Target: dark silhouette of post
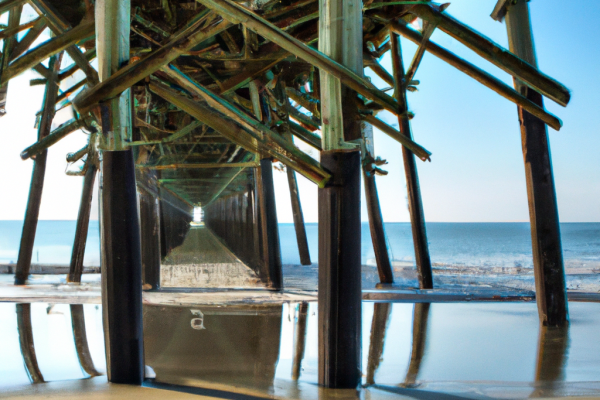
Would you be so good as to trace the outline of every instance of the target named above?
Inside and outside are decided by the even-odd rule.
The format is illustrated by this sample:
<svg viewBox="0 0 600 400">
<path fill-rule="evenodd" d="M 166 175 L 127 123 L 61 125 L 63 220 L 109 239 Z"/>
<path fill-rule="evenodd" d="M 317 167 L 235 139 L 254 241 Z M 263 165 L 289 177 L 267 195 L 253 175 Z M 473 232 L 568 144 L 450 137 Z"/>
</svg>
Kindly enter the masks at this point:
<svg viewBox="0 0 600 400">
<path fill-rule="evenodd" d="M 278 289 L 283 289 L 283 284 L 282 267 L 279 234 L 277 217 L 272 166 L 272 159 L 268 158 L 264 158 L 260 160 L 260 167 L 258 198 L 260 210 L 261 237 L 263 260 L 267 274 L 267 280 L 269 288 Z"/>
<path fill-rule="evenodd" d="M 518 109 L 528 197 L 537 303 L 540 320 L 543 325 L 562 326 L 568 324 L 568 308 L 558 209 L 554 182 L 551 155 L 546 124 L 520 107 Z M 506 23 L 510 51 L 533 66 L 537 68 L 537 62 L 527 0 L 519 0 L 515 2 L 502 1 L 497 7 L 492 16 L 500 20 L 503 13 Z M 530 100 L 543 108 L 542 95 L 515 78 L 515 88 Z"/>
<path fill-rule="evenodd" d="M 83 272 L 83 264 L 87 240 L 92 200 L 93 196 L 93 190 L 97 171 L 96 160 L 94 159 L 87 160 L 87 170 L 84 176 L 83 185 L 73 247 L 69 271 L 67 278 L 68 282 L 81 282 L 81 276 Z M 87 156 L 92 158 L 92 152 Z M 89 146 L 94 146 L 91 142 Z"/>
<path fill-rule="evenodd" d="M 15 285 L 24 285 L 29 275 L 30 268 L 38 221 L 44 183 L 47 155 L 47 148 L 35 156 L 30 188 L 22 232 L 20 245 L 15 274 Z M 47 81 L 44 96 L 42 114 L 40 122 L 38 126 L 38 142 L 50 134 L 52 123 L 55 113 L 55 105 L 58 92 L 58 85 L 56 84 L 63 52 L 51 57 L 49 66 L 50 76 Z"/>
<path fill-rule="evenodd" d="M 99 142 L 101 153 L 100 206 L 102 274 L 102 293 L 108 381 L 116 383 L 141 384 L 144 377 L 142 315 L 142 274 L 140 237 L 135 170 L 133 152 L 127 144 L 131 137 L 132 128 L 131 117 L 131 94 L 128 88 L 117 97 L 100 103 L 95 110 L 102 123 L 102 132 Z M 113 0 L 97 0 L 96 5 L 96 47 L 98 55 L 99 76 L 101 83 L 129 62 L 130 3 Z"/>
</svg>

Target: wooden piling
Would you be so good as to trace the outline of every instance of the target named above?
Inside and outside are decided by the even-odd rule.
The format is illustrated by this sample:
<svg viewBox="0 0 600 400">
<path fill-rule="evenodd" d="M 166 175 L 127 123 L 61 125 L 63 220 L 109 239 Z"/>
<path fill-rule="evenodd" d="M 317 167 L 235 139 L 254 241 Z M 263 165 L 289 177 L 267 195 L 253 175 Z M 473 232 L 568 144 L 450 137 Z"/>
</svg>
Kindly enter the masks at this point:
<svg viewBox="0 0 600 400">
<path fill-rule="evenodd" d="M 106 360 L 108 380 L 115 383 L 141 384 L 144 376 L 142 314 L 142 280 L 141 249 L 134 161 L 132 149 L 126 145 L 131 139 L 132 130 L 130 89 L 118 96 L 96 106 L 102 122 L 102 134 L 98 140 L 101 153 L 101 182 L 100 187 L 101 209 L 101 237 L 102 295 Z M 116 0 L 97 0 L 96 5 L 96 46 L 98 54 L 99 78 L 103 84 L 129 60 L 130 3 Z"/>
<path fill-rule="evenodd" d="M 304 357 L 306 343 L 307 323 L 307 319 L 309 304 L 308 302 L 302 302 L 298 304 L 297 313 L 297 317 L 295 322 L 294 341 L 294 352 L 292 364 L 292 379 L 296 381 L 300 378 L 301 372 L 302 361 Z"/>
<path fill-rule="evenodd" d="M 15 285 L 24 285 L 28 277 L 31 264 L 31 260 L 35 239 L 44 183 L 47 154 L 47 150 L 44 150 L 35 157 L 28 200 L 23 227 L 15 275 Z M 54 105 L 58 90 L 56 83 L 62 57 L 62 52 L 50 58 L 50 66 L 51 75 L 47 82 L 44 95 L 42 116 L 38 128 L 38 141 L 47 137 L 50 131 L 55 112 Z"/>
<path fill-rule="evenodd" d="M 282 267 L 279 235 L 273 178 L 272 163 L 272 159 L 266 158 L 260 160 L 260 184 L 257 199 L 260 205 L 261 242 L 262 246 L 263 261 L 267 275 L 268 286 L 273 289 L 283 289 L 283 284 Z"/>
<path fill-rule="evenodd" d="M 383 354 L 386 331 L 389 323 L 392 303 L 386 302 L 384 303 L 375 303 L 374 306 L 369 349 L 366 379 L 366 384 L 371 385 L 375 384 L 375 374 L 383 358 Z"/>
<path fill-rule="evenodd" d="M 142 277 L 143 285 L 146 290 L 150 289 L 155 290 L 160 287 L 161 249 L 160 242 L 160 215 L 159 202 L 156 196 L 149 192 L 143 189 L 139 191 L 140 211 L 141 243 Z"/>
<path fill-rule="evenodd" d="M 324 151 L 321 155 L 321 164 L 332 174 L 332 178 L 324 189 L 319 189 L 318 209 L 319 243 L 318 311 L 319 321 L 319 384 L 331 388 L 354 388 L 360 383 L 361 323 L 361 235 L 360 210 L 360 151 Z"/>
<path fill-rule="evenodd" d="M 102 151 L 101 214 L 102 298 L 103 303 L 105 342 L 108 378 L 110 382 L 117 383 L 141 384 L 144 371 L 143 356 L 142 307 L 142 287 L 140 234 L 137 210 L 136 186 L 132 150 L 124 151 Z"/>
<path fill-rule="evenodd" d="M 361 378 L 361 233 L 360 210 L 360 181 L 361 157 L 359 147 L 345 141 L 360 138 L 360 124 L 354 99 L 356 95 L 343 92 L 339 77 L 326 70 L 320 69 L 320 93 L 322 124 L 322 139 L 321 166 L 331 173 L 331 178 L 318 194 L 319 248 L 318 314 L 319 326 L 319 385 L 331 388 L 356 388 Z M 335 1 L 319 0 L 319 50 L 333 60 L 340 62 L 361 80 L 363 73 L 362 19 L 362 2 L 357 0 Z"/>
<path fill-rule="evenodd" d="M 83 370 L 91 377 L 103 375 L 95 369 L 95 368 L 89 349 L 85 326 L 84 309 L 82 304 L 71 304 L 70 307 L 72 327 L 73 331 L 75 346 L 79 362 Z"/>
<path fill-rule="evenodd" d="M 88 232 L 94 185 L 97 171 L 96 160 L 91 159 L 87 161 L 89 166 L 84 176 L 83 185 L 78 215 L 74 242 L 73 246 L 69 272 L 67 279 L 68 282 L 81 282 L 81 276 L 83 272 L 83 264 Z M 90 153 L 89 157 L 93 157 Z"/>
<path fill-rule="evenodd" d="M 14 0 L 4 2 L 0 5 L 0 9 L 3 12 L 10 10 L 7 29 L 16 29 L 19 25 L 24 1 Z M 11 57 L 17 44 L 17 36 L 13 35 L 3 40 L 2 53 L 0 56 L 0 76 L 8 68 Z M 8 90 L 8 81 L 1 80 L 0 83 L 0 117 L 6 114 L 6 106 Z"/>
<path fill-rule="evenodd" d="M 300 199 L 296 175 L 294 170 L 290 168 L 286 168 L 291 201 L 294 224 L 298 247 L 301 265 L 310 265 L 312 264 L 310 256 L 304 220 Z"/>
<path fill-rule="evenodd" d="M 432 270 L 428 246 L 424 215 L 417 170 L 414 155 L 403 146 L 402 150 L 408 195 L 408 201 L 412 232 L 419 283 L 420 289 L 429 289 L 433 288 L 433 283 Z M 406 90 L 404 69 L 401 48 L 400 37 L 395 33 L 390 33 L 391 49 L 394 77 L 396 84 L 395 91 L 395 95 L 400 107 L 398 111 L 400 132 L 412 140 L 411 128 L 409 120 L 405 116 L 408 110 L 408 105 L 406 95 Z"/>
<path fill-rule="evenodd" d="M 26 369 L 30 378 L 33 383 L 41 383 L 45 381 L 39 368 L 35 351 L 32 328 L 31 313 L 31 304 L 16 304 L 17 322 L 17 327 L 19 335 L 19 339 L 20 347 Z"/>
<path fill-rule="evenodd" d="M 372 163 L 374 153 L 373 132 L 373 127 L 369 124 L 363 121 L 362 126 L 363 143 L 362 156 L 362 166 L 364 187 L 371 238 L 376 260 L 380 283 L 385 283 L 390 284 L 394 282 L 393 273 L 387 246 L 384 224 L 380 206 L 374 172 L 369 169 Z"/>
<path fill-rule="evenodd" d="M 546 125 L 538 118 L 519 107 L 519 117 L 526 177 L 531 230 L 537 305 L 541 324 L 552 326 L 563 326 L 568 324 L 568 309 L 558 210 L 549 142 Z M 537 66 L 528 6 L 527 2 L 520 1 L 507 7 L 506 22 L 510 51 L 533 66 Z M 516 89 L 539 106 L 543 107 L 542 95 L 515 79 Z"/>
</svg>

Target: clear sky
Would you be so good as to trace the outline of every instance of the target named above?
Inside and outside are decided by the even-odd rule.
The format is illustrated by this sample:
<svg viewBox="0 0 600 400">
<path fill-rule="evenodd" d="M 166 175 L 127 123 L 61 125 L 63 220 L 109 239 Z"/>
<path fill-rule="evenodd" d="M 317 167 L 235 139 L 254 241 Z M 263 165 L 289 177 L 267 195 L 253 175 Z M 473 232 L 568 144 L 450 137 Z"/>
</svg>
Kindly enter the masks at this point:
<svg viewBox="0 0 600 400">
<path fill-rule="evenodd" d="M 433 153 L 431 163 L 418 162 L 418 166 L 426 220 L 454 222 L 528 221 L 528 212 L 524 171 L 516 106 L 432 55 L 426 54 L 415 78 L 421 81 L 419 93 L 409 93 L 409 107 L 416 115 L 412 122 L 414 139 Z M 546 99 L 547 109 L 563 120 L 564 126 L 559 132 L 549 129 L 560 216 L 563 222 L 600 222 L 600 110 L 600 47 L 594 42 L 600 35 L 596 19 L 600 12 L 600 3 L 588 0 L 565 3 L 561 0 L 531 0 L 530 5 L 539 66 L 542 71 L 563 83 L 572 90 L 572 100 L 566 109 Z M 0 219 L 23 219 L 33 161 L 21 161 L 18 153 L 35 141 L 34 116 L 41 106 L 43 86 L 29 87 L 29 80 L 38 76 L 29 72 L 9 82 L 8 114 L 0 119 L 0 134 L 4 138 L 0 150 L 0 180 L 4 189 L 0 199 Z M 65 154 L 79 149 L 87 142 L 84 133 L 74 133 L 50 149 L 46 174 L 46 181 L 40 214 L 40 219 L 76 219 L 83 178 L 65 176 Z M 388 160 L 389 175 L 376 178 L 385 222 L 409 221 L 400 145 L 380 132 L 375 131 L 375 148 L 377 155 Z M 488 17 L 497 0 L 454 0 L 446 11 L 502 45 L 507 46 L 505 26 Z M 511 78 L 442 32 L 436 31 L 432 37 L 434 41 L 510 84 Z M 292 218 L 286 174 L 274 171 L 279 222 L 291 222 Z M 306 222 L 317 222 L 317 190 L 313 184 L 298 176 Z M 417 46 L 402 40 L 405 62 L 409 63 Z M 391 115 L 380 114 L 380 118 L 397 127 L 397 123 Z M 70 118 L 69 111 L 58 114 L 57 125 Z M 392 67 L 388 56 L 380 61 L 388 68 Z M 95 200 L 92 218 L 98 218 Z M 363 198 L 363 221 L 367 217 Z M 374 78 L 376 85 L 387 86 Z"/>
</svg>

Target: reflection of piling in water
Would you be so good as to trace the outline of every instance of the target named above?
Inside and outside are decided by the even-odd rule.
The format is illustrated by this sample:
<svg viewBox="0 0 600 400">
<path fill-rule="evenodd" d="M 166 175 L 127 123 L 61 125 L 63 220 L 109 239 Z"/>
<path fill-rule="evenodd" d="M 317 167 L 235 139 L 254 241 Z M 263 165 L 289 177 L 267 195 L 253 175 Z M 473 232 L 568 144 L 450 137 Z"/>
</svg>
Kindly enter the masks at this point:
<svg viewBox="0 0 600 400">
<path fill-rule="evenodd" d="M 92 377 L 102 375 L 95 368 L 90 354 L 85 327 L 84 310 L 82 304 L 71 304 L 70 306 L 72 326 L 77 355 L 81 366 L 86 373 Z"/>
<path fill-rule="evenodd" d="M 31 313 L 31 304 L 16 304 L 17 322 L 19 337 L 20 348 L 29 377 L 33 383 L 41 383 L 45 381 L 38 365 L 34 346 L 32 330 Z"/>
<path fill-rule="evenodd" d="M 301 373 L 301 364 L 304 357 L 306 340 L 307 324 L 308 302 L 301 302 L 298 306 L 298 315 L 296 321 L 294 336 L 294 353 L 292 367 L 292 380 L 298 380 Z"/>
<path fill-rule="evenodd" d="M 377 369 L 382 359 L 384 347 L 385 335 L 389 320 L 391 309 L 391 303 L 374 303 L 374 312 L 372 322 L 370 342 L 368 357 L 366 384 L 371 385 L 375 383 L 374 378 Z"/>
<path fill-rule="evenodd" d="M 538 345 L 536 372 L 536 382 L 550 382 L 563 380 L 564 376 L 564 371 L 568 355 L 569 341 L 569 330 L 568 326 L 564 327 L 554 327 L 540 326 Z"/>
<path fill-rule="evenodd" d="M 413 338 L 410 363 L 408 369 L 404 384 L 406 386 L 411 386 L 415 384 L 420 368 L 425 351 L 426 343 L 427 329 L 430 307 L 430 303 L 415 303 L 414 307 L 413 322 Z"/>
</svg>

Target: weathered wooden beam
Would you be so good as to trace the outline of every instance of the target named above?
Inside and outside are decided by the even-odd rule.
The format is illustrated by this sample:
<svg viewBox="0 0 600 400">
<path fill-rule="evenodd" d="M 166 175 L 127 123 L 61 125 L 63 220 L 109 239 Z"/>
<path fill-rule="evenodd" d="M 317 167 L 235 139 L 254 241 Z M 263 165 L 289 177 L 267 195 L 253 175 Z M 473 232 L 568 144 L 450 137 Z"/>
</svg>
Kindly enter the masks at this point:
<svg viewBox="0 0 600 400">
<path fill-rule="evenodd" d="M 2 82 L 6 82 L 12 78 L 19 75 L 49 57 L 62 51 L 88 36 L 93 35 L 94 31 L 94 24 L 89 22 L 84 22 L 76 27 L 41 44 L 17 59 L 2 73 Z"/>
<path fill-rule="evenodd" d="M 137 165 L 136 168 L 141 169 L 152 169 L 156 170 L 177 169 L 203 169 L 226 168 L 250 168 L 259 166 L 259 164 L 255 162 L 243 162 L 241 163 L 206 163 L 198 164 L 188 163 L 190 164 L 183 163 L 164 165 Z"/>
<path fill-rule="evenodd" d="M 362 167 L 364 187 L 371 238 L 376 260 L 377 267 L 380 283 L 386 283 L 390 284 L 394 281 L 392 268 L 389 256 L 386 239 L 383 217 L 380 206 L 376 182 L 372 164 L 375 158 L 373 131 L 372 126 L 364 121 L 362 128 L 363 141 L 362 142 Z"/>
<path fill-rule="evenodd" d="M 207 207 L 210 203 L 211 204 L 221 196 L 221 195 L 238 176 L 244 171 L 246 167 L 240 167 L 239 170 L 235 171 L 233 175 L 228 179 L 223 182 L 223 180 L 220 181 L 221 184 L 219 188 L 215 190 L 213 195 L 209 201 L 205 204 L 202 205 Z"/>
<path fill-rule="evenodd" d="M 11 62 L 28 50 L 35 40 L 39 37 L 46 27 L 46 24 L 43 18 L 39 18 L 36 22 L 20 41 L 16 44 L 13 50 L 10 55 L 10 60 Z"/>
<path fill-rule="evenodd" d="M 433 278 L 427 238 L 423 208 L 417 170 L 415 162 L 414 154 L 405 147 L 402 147 L 404 166 L 408 195 L 408 202 L 415 253 L 420 289 L 429 289 L 433 288 Z M 394 73 L 394 78 L 396 83 L 395 94 L 397 100 L 400 105 L 398 115 L 404 115 L 408 110 L 408 105 L 406 95 L 406 88 L 401 84 L 405 80 L 400 38 L 395 32 L 390 35 L 392 61 Z M 409 118 L 399 118 L 399 123 L 400 131 L 403 135 L 412 140 L 412 136 Z"/>
<path fill-rule="evenodd" d="M 47 0 L 30 0 L 29 3 L 39 15 L 44 17 L 47 22 L 49 27 L 55 35 L 60 35 L 71 29 L 71 27 L 68 22 L 57 13 Z M 84 73 L 91 85 L 96 85 L 99 81 L 98 74 L 77 46 L 74 45 L 67 48 L 66 50 L 70 57 L 80 68 Z"/>
<path fill-rule="evenodd" d="M 30 29 L 41 21 L 43 21 L 42 17 L 39 17 L 26 23 L 13 28 L 8 28 L 1 31 L 0 32 L 0 39 L 5 39 L 10 37 L 24 30 Z"/>
<path fill-rule="evenodd" d="M 334 76 L 347 86 L 364 96 L 380 104 L 392 113 L 396 113 L 398 106 L 393 98 L 375 88 L 370 82 L 351 70 L 318 51 L 317 51 L 278 28 L 266 20 L 230 0 L 223 0 L 218 2 L 214 0 L 196 0 L 216 12 L 233 23 L 241 23 L 246 27 L 283 48 L 296 56 Z"/>
<path fill-rule="evenodd" d="M 127 145 L 132 146 L 137 146 L 157 144 L 165 144 L 173 142 L 184 137 L 190 133 L 195 129 L 203 125 L 200 121 L 193 121 L 185 127 L 165 138 L 160 140 L 150 141 L 138 141 L 132 142 Z"/>
<path fill-rule="evenodd" d="M 360 178 L 361 155 L 357 147 L 350 148 L 343 139 L 354 136 L 357 120 L 357 108 L 354 103 L 355 93 L 346 94 L 350 101 L 350 107 L 342 107 L 344 99 L 339 79 L 341 75 L 332 73 L 332 69 L 320 69 L 320 98 L 321 102 L 323 147 L 321 154 L 321 165 L 330 172 L 332 177 L 325 187 L 319 190 L 318 196 L 319 260 L 318 289 L 319 354 L 318 381 L 321 386 L 332 388 L 356 388 L 361 378 L 361 275 Z M 363 71 L 362 22 L 362 1 L 356 0 L 336 1 L 320 0 L 319 37 L 319 48 L 328 56 L 345 65 L 345 69 L 361 80 Z"/>
<path fill-rule="evenodd" d="M 450 16 L 449 14 L 440 12 L 436 8 L 429 5 L 418 4 L 411 8 L 410 12 L 436 25 L 440 29 L 504 71 L 525 82 L 533 88 L 562 106 L 566 106 L 570 99 L 570 92 L 566 87 L 557 81 L 541 72 L 531 63 L 508 51 L 473 29 Z"/>
<path fill-rule="evenodd" d="M 291 133 L 313 147 L 320 151 L 322 150 L 322 138 L 318 135 L 304 128 L 298 124 L 292 121 L 288 121 Z"/>
<path fill-rule="evenodd" d="M 381 66 L 376 58 L 365 52 L 364 57 L 364 66 L 369 68 L 385 82 L 389 85 L 393 87 L 395 85 L 393 76 L 382 66 Z"/>
<path fill-rule="evenodd" d="M 79 362 L 83 370 L 91 377 L 103 375 L 96 370 L 89 350 L 85 326 L 85 321 L 84 308 L 82 304 L 71 304 L 70 307 L 72 327 L 76 350 Z"/>
<path fill-rule="evenodd" d="M 0 2 L 0 14 L 2 14 L 12 9 L 13 8 L 24 5 L 27 1 L 28 0 L 3 0 L 1 1 Z"/>
<path fill-rule="evenodd" d="M 392 304 L 388 302 L 374 303 L 368 355 L 366 379 L 366 384 L 371 385 L 375 384 L 375 374 L 383 358 L 383 354 L 386 332 L 389 322 L 392 308 Z"/>
<path fill-rule="evenodd" d="M 89 152 L 89 145 L 85 146 L 79 150 L 73 153 L 68 153 L 66 157 L 66 161 L 69 162 L 75 162 L 79 160 Z"/>
<path fill-rule="evenodd" d="M 541 325 L 558 326 L 566 326 L 569 321 L 566 285 L 561 239 L 559 216 L 547 128 L 543 121 L 519 107 L 519 115 L 529 208 L 537 304 Z M 520 0 L 508 7 L 506 15 L 506 23 L 510 50 L 533 66 L 537 66 L 528 2 Z M 539 93 L 515 79 L 515 87 L 529 99 L 542 107 L 543 99 Z"/>
<path fill-rule="evenodd" d="M 403 145 L 403 148 L 407 148 L 409 150 L 423 161 L 429 160 L 432 153 L 415 142 L 411 140 L 411 139 L 371 114 L 361 114 L 360 118 L 372 125 L 380 130 Z"/>
<path fill-rule="evenodd" d="M 48 135 L 36 143 L 30 146 L 21 152 L 20 156 L 23 161 L 37 155 L 62 139 L 71 133 L 79 129 L 83 126 L 83 121 L 76 119 L 71 119 L 71 120 L 62 124 Z"/>
<path fill-rule="evenodd" d="M 57 104 L 58 104 L 62 101 L 68 99 L 68 97 L 72 95 L 74 92 L 82 87 L 87 83 L 87 79 L 85 78 L 84 78 L 61 93 L 57 98 Z"/>
<path fill-rule="evenodd" d="M 414 55 L 410 65 L 406 72 L 405 79 L 404 86 L 407 87 L 413 79 L 425 53 L 428 42 L 435 29 L 435 24 L 424 20 L 423 24 L 423 28 L 422 39 L 417 50 Z"/>
<path fill-rule="evenodd" d="M 100 188 L 101 210 L 102 302 L 108 382 L 141 385 L 144 377 L 143 331 L 142 316 L 142 271 L 141 248 L 135 170 L 132 150 L 123 144 L 131 141 L 132 123 L 129 90 L 100 104 L 98 108 L 102 128 L 98 146 L 102 153 L 101 165 L 102 183 Z M 95 5 L 96 32 L 100 86 L 106 83 L 121 67 L 129 62 L 130 52 L 130 2 L 117 0 L 98 0 Z"/>
<path fill-rule="evenodd" d="M 297 180 L 295 173 L 291 168 L 287 168 L 286 170 L 291 201 L 293 218 L 299 253 L 301 265 L 312 265 L 308 244 L 304 220 L 301 204 L 299 190 Z M 289 140 L 292 140 L 291 135 Z"/>
<path fill-rule="evenodd" d="M 19 343 L 25 366 L 28 374 L 33 383 L 41 383 L 45 381 L 39 368 L 34 345 L 33 334 L 33 330 L 31 316 L 31 304 L 27 303 L 28 304 L 16 304 L 17 324 L 17 328 L 19 335 Z"/>
<path fill-rule="evenodd" d="M 67 282 L 81 282 L 81 276 L 83 272 L 83 265 L 89 225 L 94 185 L 97 171 L 96 161 L 93 156 L 87 160 L 87 169 L 84 176 L 80 203 L 72 252 L 68 276 L 67 277 Z"/>
<path fill-rule="evenodd" d="M 8 67 L 10 59 L 10 55 L 13 51 L 16 44 L 16 36 L 12 36 L 3 41 L 2 53 L 0 56 L 0 78 L 2 74 Z M 8 25 L 9 29 L 17 27 L 19 25 L 23 6 L 19 3 L 9 12 Z M 6 106 L 8 90 L 8 81 L 0 80 L 0 117 L 6 114 Z M 11 1 L 9 4 L 13 4 Z"/>
<path fill-rule="evenodd" d="M 235 122 L 227 119 L 221 113 L 198 102 L 192 100 L 172 90 L 161 84 L 149 83 L 152 91 L 217 131 L 235 143 L 254 153 L 260 151 L 271 155 L 319 185 L 323 185 L 329 178 L 329 174 L 323 170 L 316 161 L 293 146 L 278 135 L 264 127 L 255 120 L 254 127 L 266 133 L 260 136 L 255 133 L 254 129 L 244 128 L 238 124 L 243 121 L 241 118 Z M 227 107 L 225 101 L 215 97 L 214 101 L 219 103 L 223 107 Z M 205 100 L 211 98 L 207 96 Z"/>
<path fill-rule="evenodd" d="M 508 100 L 522 107 L 530 113 L 541 119 L 553 129 L 558 130 L 562 127 L 562 120 L 544 110 L 544 108 L 536 104 L 497 78 L 431 41 L 428 41 L 426 48 L 427 51 L 461 71 L 497 93 Z M 422 43 L 422 35 L 418 32 L 401 23 L 391 22 L 391 29 L 397 33 L 417 44 Z"/>
<path fill-rule="evenodd" d="M 196 20 L 190 25 L 186 26 L 172 36 L 171 40 L 162 47 L 150 53 L 139 61 L 121 68 L 102 83 L 89 88 L 78 95 L 73 102 L 76 109 L 81 113 L 87 111 L 94 105 L 103 100 L 113 98 L 139 81 L 155 72 L 192 48 L 232 26 L 229 22 L 223 21 L 215 25 L 211 24 L 203 26 L 209 16 L 205 16 Z"/>
<path fill-rule="evenodd" d="M 15 275 L 15 285 L 24 285 L 28 277 L 31 264 L 31 260 L 35 238 L 44 182 L 47 154 L 47 150 L 44 150 L 35 157 L 27 206 L 24 221 Z M 56 81 L 62 57 L 62 52 L 58 55 L 52 56 L 50 60 L 50 67 L 52 74 L 46 85 L 43 103 L 43 111 L 40 122 L 38 126 L 38 141 L 44 139 L 49 134 L 55 113 L 54 105 L 58 90 L 58 85 L 56 85 Z"/>
</svg>

